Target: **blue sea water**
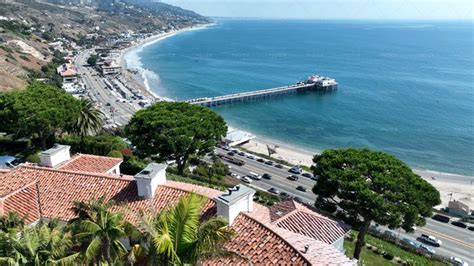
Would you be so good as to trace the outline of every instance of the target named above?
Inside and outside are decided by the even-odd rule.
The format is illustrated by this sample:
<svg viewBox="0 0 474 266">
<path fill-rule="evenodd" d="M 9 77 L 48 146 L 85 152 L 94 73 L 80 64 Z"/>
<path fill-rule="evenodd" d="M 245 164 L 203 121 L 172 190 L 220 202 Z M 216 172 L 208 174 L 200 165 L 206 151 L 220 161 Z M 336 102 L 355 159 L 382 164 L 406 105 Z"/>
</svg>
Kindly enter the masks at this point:
<svg viewBox="0 0 474 266">
<path fill-rule="evenodd" d="M 474 22 L 348 21 L 252 20 L 219 20 L 217 25 L 203 30 L 187 32 L 146 47 L 138 53 L 142 66 L 154 74 L 148 77 L 151 89 L 158 94 L 177 100 L 214 96 L 292 84 L 314 73 L 336 78 L 339 83 L 339 91 L 327 94 L 311 93 L 215 108 L 231 126 L 250 131 L 258 135 L 311 150 L 355 146 L 387 151 L 405 161 L 414 168 L 469 175 L 474 175 Z"/>
</svg>

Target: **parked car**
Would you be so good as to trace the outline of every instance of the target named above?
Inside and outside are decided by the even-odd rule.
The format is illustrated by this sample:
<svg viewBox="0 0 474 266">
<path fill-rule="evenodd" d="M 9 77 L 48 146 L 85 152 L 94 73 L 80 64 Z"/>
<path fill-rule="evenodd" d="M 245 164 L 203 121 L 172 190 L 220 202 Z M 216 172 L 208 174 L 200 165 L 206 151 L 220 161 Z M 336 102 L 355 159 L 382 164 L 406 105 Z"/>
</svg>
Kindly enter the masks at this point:
<svg viewBox="0 0 474 266">
<path fill-rule="evenodd" d="M 258 157 L 257 162 L 265 163 L 265 160 L 261 158 L 259 158 Z"/>
<path fill-rule="evenodd" d="M 419 250 L 420 250 L 424 252 L 432 255 L 436 253 L 434 249 L 428 246 L 422 244 L 419 246 Z"/>
<path fill-rule="evenodd" d="M 283 168 L 283 165 L 279 164 L 276 164 L 275 167 L 281 169 Z"/>
<path fill-rule="evenodd" d="M 402 238 L 402 243 L 411 248 L 416 249 L 420 247 L 421 243 L 417 242 L 417 241 L 406 238 L 404 238 L 403 240 Z"/>
<path fill-rule="evenodd" d="M 296 181 L 300 178 L 298 176 L 294 175 L 290 175 L 286 178 L 293 181 Z"/>
<path fill-rule="evenodd" d="M 435 214 L 432 218 L 433 219 L 441 222 L 448 223 L 449 223 L 450 219 L 449 217 L 439 214 Z"/>
<path fill-rule="evenodd" d="M 311 180 L 317 181 L 319 178 L 319 176 L 315 176 L 311 177 Z"/>
<path fill-rule="evenodd" d="M 271 187 L 268 191 L 271 193 L 278 194 L 280 193 L 277 189 L 272 187 L 272 189 Z"/>
<path fill-rule="evenodd" d="M 247 155 L 243 152 L 239 152 L 238 155 L 242 156 L 246 156 Z"/>
<path fill-rule="evenodd" d="M 307 191 L 306 187 L 301 186 L 297 186 L 296 189 L 300 191 L 305 192 Z"/>
<path fill-rule="evenodd" d="M 268 160 L 264 163 L 268 165 L 273 165 L 273 161 L 269 160 Z"/>
<path fill-rule="evenodd" d="M 460 221 L 455 221 L 451 222 L 452 225 L 463 228 L 467 228 L 467 225 L 464 223 Z"/>
<path fill-rule="evenodd" d="M 385 236 L 391 238 L 396 238 L 396 234 L 389 230 L 385 230 L 383 234 Z"/>
<path fill-rule="evenodd" d="M 442 241 L 433 236 L 424 234 L 422 234 L 420 238 L 421 241 L 434 246 L 436 247 L 440 247 L 442 243 Z"/>
<path fill-rule="evenodd" d="M 313 179 L 313 175 L 310 173 L 309 173 L 306 172 L 301 175 L 304 177 L 306 177 L 311 179 L 312 177 Z"/>
<path fill-rule="evenodd" d="M 235 153 L 231 151 L 227 153 L 227 155 L 232 156 L 236 155 L 235 154 Z"/>
<path fill-rule="evenodd" d="M 466 228 L 469 229 L 467 230 L 474 231 L 474 226 L 470 226 Z"/>
<path fill-rule="evenodd" d="M 280 195 L 280 196 L 284 198 L 288 198 L 291 196 L 289 194 L 285 192 L 281 192 Z"/>
<path fill-rule="evenodd" d="M 265 172 L 262 176 L 263 179 L 271 180 L 272 178 L 272 176 L 270 174 L 266 173 Z"/>
<path fill-rule="evenodd" d="M 256 158 L 254 156 L 249 154 L 248 156 L 247 154 L 247 158 L 253 160 Z"/>
<path fill-rule="evenodd" d="M 5 156 L 0 156 L 0 169 L 8 169 L 13 168 L 20 164 L 20 162 L 17 158 L 13 156 L 8 156 L 9 155 Z"/>
<path fill-rule="evenodd" d="M 455 257 L 450 257 L 450 259 L 451 263 L 455 266 L 468 266 L 468 263 L 463 261 L 462 259 Z"/>
<path fill-rule="evenodd" d="M 251 183 L 252 181 L 249 177 L 245 176 L 241 178 L 242 181 L 246 183 Z"/>
</svg>

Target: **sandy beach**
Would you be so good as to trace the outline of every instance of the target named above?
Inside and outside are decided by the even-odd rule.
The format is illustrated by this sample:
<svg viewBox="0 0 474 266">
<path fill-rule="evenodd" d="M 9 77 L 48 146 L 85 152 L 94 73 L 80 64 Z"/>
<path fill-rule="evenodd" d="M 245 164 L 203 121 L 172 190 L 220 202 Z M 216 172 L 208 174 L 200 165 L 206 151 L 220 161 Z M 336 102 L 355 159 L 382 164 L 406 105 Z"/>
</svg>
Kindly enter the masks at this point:
<svg viewBox="0 0 474 266">
<path fill-rule="evenodd" d="M 445 207 L 451 199 L 461 201 L 469 205 L 471 209 L 474 209 L 474 176 L 466 176 L 415 169 L 413 171 L 429 182 L 440 191 L 442 203 L 439 207 Z M 122 50 L 119 60 L 125 70 L 123 76 L 125 80 L 142 92 L 144 96 L 152 100 L 152 102 L 162 100 L 173 101 L 156 94 L 150 89 L 143 71 L 148 71 L 138 66 L 130 65 L 126 58 L 128 53 L 138 51 L 144 47 L 173 36 L 179 33 L 194 30 L 202 29 L 214 25 L 208 24 L 195 27 L 155 35 L 140 41 L 132 47 Z M 267 145 L 271 148 L 276 148 L 276 153 L 271 156 L 277 159 L 283 160 L 295 165 L 304 165 L 308 166 L 312 165 L 312 157 L 321 151 L 307 150 L 292 145 L 260 137 L 258 137 L 241 147 L 253 152 L 263 154 L 268 154 Z"/>
</svg>

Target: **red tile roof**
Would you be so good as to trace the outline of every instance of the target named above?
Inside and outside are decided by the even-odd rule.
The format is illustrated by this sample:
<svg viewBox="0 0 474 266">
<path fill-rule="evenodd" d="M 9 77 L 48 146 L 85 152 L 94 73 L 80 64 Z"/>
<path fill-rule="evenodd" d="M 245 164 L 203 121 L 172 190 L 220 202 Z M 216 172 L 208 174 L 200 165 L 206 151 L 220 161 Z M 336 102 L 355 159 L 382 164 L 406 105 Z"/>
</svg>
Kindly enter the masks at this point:
<svg viewBox="0 0 474 266">
<path fill-rule="evenodd" d="M 78 154 L 74 156 L 63 165 L 58 168 L 64 170 L 84 172 L 97 173 L 106 173 L 114 167 L 122 162 L 123 160 L 119 158 L 108 157 L 82 154 Z"/>
<path fill-rule="evenodd" d="M 36 186 L 36 182 L 34 182 L 0 200 L 2 201 L 0 208 L 0 216 L 2 212 L 6 214 L 10 212 L 17 212 L 20 216 L 25 218 L 25 223 L 32 223 L 40 219 L 40 209 L 38 199 L 38 191 Z"/>
<path fill-rule="evenodd" d="M 350 227 L 344 223 L 336 221 L 321 215 L 292 200 L 288 200 L 275 205 L 270 208 L 270 214 L 272 221 L 277 226 L 302 235 L 330 244 L 332 244 L 344 236 L 350 229 Z"/>
</svg>

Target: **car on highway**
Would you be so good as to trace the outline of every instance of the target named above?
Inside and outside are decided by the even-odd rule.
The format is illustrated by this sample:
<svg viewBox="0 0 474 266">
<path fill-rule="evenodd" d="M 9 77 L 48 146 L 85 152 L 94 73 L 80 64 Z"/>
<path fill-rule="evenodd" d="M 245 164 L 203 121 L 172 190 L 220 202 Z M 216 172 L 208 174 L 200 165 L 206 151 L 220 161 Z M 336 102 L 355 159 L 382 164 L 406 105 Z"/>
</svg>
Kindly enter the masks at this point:
<svg viewBox="0 0 474 266">
<path fill-rule="evenodd" d="M 441 222 L 448 223 L 449 223 L 450 219 L 449 217 L 439 214 L 435 214 L 432 218 L 433 219 Z"/>
<path fill-rule="evenodd" d="M 308 173 L 306 172 L 301 175 L 304 177 L 306 177 L 311 179 L 313 176 L 311 173 Z"/>
<path fill-rule="evenodd" d="M 318 174 L 317 176 L 315 176 L 311 177 L 311 180 L 317 181 L 319 178 Z"/>
<path fill-rule="evenodd" d="M 415 249 L 419 248 L 420 247 L 421 243 L 417 242 L 419 241 L 412 240 L 408 238 L 403 238 L 402 241 L 402 243 L 408 247 Z"/>
<path fill-rule="evenodd" d="M 269 189 L 268 192 L 275 194 L 279 194 L 280 192 L 275 188 L 273 187 Z"/>
<path fill-rule="evenodd" d="M 304 199 L 302 199 L 299 197 L 295 197 L 293 198 L 296 202 L 301 203 L 305 202 L 302 200 Z"/>
<path fill-rule="evenodd" d="M 271 165 L 269 166 L 273 165 L 273 161 L 269 160 L 268 159 L 265 163 L 267 165 Z"/>
<path fill-rule="evenodd" d="M 442 243 L 442 241 L 433 236 L 424 234 L 421 234 L 420 241 L 421 241 L 428 244 L 432 245 L 436 247 L 440 247 Z"/>
<path fill-rule="evenodd" d="M 288 193 L 284 192 L 282 192 L 281 191 L 280 196 L 284 198 L 287 198 L 291 197 Z"/>
<path fill-rule="evenodd" d="M 296 189 L 300 191 L 305 192 L 307 191 L 307 188 L 302 186 L 297 186 Z"/>
<path fill-rule="evenodd" d="M 246 183 L 251 183 L 252 181 L 249 177 L 245 176 L 241 178 L 242 181 Z"/>
<path fill-rule="evenodd" d="M 227 155 L 232 156 L 236 155 L 235 154 L 235 153 L 231 151 L 227 153 Z"/>
<path fill-rule="evenodd" d="M 451 222 L 452 225 L 463 228 L 467 228 L 467 225 L 464 223 L 460 221 L 455 221 Z"/>
<path fill-rule="evenodd" d="M 262 176 L 263 179 L 271 180 L 272 178 L 272 176 L 270 174 L 266 173 L 265 172 Z"/>
<path fill-rule="evenodd" d="M 283 165 L 279 164 L 276 164 L 275 167 L 281 169 L 283 168 Z"/>
<path fill-rule="evenodd" d="M 431 255 L 436 253 L 434 249 L 428 246 L 421 244 L 418 249 L 421 250 L 421 251 L 426 253 L 431 254 Z"/>
<path fill-rule="evenodd" d="M 247 155 L 243 152 L 239 152 L 238 155 L 242 156 L 246 156 Z"/>
<path fill-rule="evenodd" d="M 467 229 L 471 231 L 474 231 L 474 226 L 469 226 Z"/>
<path fill-rule="evenodd" d="M 265 160 L 261 158 L 259 158 L 258 157 L 257 162 L 265 163 Z"/>
<path fill-rule="evenodd" d="M 258 174 L 253 172 L 249 172 L 248 176 L 247 174 L 248 177 L 253 179 L 255 180 L 259 180 L 263 177 Z"/>
<path fill-rule="evenodd" d="M 455 257 L 450 257 L 450 259 L 451 263 L 455 266 L 468 266 L 468 263 L 463 261 L 462 259 Z"/>
<path fill-rule="evenodd" d="M 300 178 L 296 175 L 290 175 L 286 178 L 292 181 L 296 181 Z"/>
<path fill-rule="evenodd" d="M 385 230 L 383 234 L 385 236 L 389 238 L 396 238 L 396 234 L 389 230 Z"/>
<path fill-rule="evenodd" d="M 254 156 L 249 154 L 248 156 L 247 154 L 247 158 L 253 160 L 256 158 Z"/>
<path fill-rule="evenodd" d="M 289 172 L 296 174 L 301 174 L 302 171 L 300 167 L 298 166 L 293 166 L 293 167 L 289 169 Z"/>
</svg>

